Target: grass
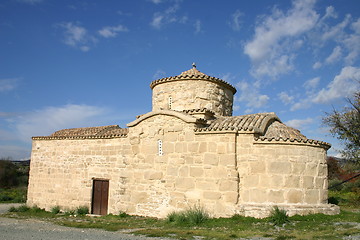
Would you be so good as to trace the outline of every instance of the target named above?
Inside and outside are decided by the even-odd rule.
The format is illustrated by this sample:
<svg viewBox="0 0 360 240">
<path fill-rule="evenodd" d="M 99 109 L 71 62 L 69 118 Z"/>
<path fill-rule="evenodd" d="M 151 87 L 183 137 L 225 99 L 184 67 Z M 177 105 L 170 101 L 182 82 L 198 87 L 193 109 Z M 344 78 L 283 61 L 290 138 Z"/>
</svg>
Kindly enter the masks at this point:
<svg viewBox="0 0 360 240">
<path fill-rule="evenodd" d="M 147 217 L 134 216 L 130 216 L 122 212 L 117 215 L 110 214 L 105 216 L 97 217 L 92 217 L 84 215 L 67 215 L 63 213 L 59 213 L 47 212 L 38 208 L 29 208 L 25 206 L 21 206 L 13 211 L 4 215 L 8 217 L 25 218 L 35 218 L 53 222 L 65 226 L 81 228 L 98 228 L 113 231 L 123 230 L 134 234 L 138 234 L 155 237 L 170 237 L 176 239 L 191 239 L 195 236 L 200 236 L 204 239 L 231 239 L 253 237 L 267 237 L 275 239 L 338 239 L 350 235 L 360 235 L 360 212 L 356 211 L 343 211 L 338 215 L 331 215 L 315 214 L 304 216 L 299 216 L 285 217 L 285 224 L 279 224 L 275 226 L 274 219 L 282 219 L 286 213 L 279 209 L 274 212 L 269 218 L 261 219 L 236 215 L 230 218 L 210 218 L 202 208 L 191 208 L 186 211 L 169 214 L 168 219 L 159 219 Z M 175 219 L 180 216 L 188 220 L 179 220 L 183 223 L 177 224 Z M 76 213 L 76 209 L 71 212 Z"/>
<path fill-rule="evenodd" d="M 0 188 L 0 203 L 24 203 L 26 202 L 27 188 L 28 187 L 19 187 L 15 188 L 10 188 L 8 189 L 4 188 Z"/>
</svg>

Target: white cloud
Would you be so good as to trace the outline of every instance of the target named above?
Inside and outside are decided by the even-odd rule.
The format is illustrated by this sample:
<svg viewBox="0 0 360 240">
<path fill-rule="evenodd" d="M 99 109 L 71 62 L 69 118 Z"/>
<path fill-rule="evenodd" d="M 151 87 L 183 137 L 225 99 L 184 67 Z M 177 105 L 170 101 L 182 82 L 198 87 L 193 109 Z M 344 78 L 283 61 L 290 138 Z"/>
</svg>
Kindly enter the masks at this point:
<svg viewBox="0 0 360 240">
<path fill-rule="evenodd" d="M 202 25 L 200 20 L 196 20 L 194 24 L 195 30 L 195 34 L 197 34 L 201 32 L 202 26 Z"/>
<path fill-rule="evenodd" d="M 175 4 L 174 4 L 166 9 L 166 10 L 162 12 L 158 12 L 154 13 L 152 20 L 149 24 L 154 28 L 159 30 L 160 29 L 165 25 L 172 23 L 179 23 L 183 24 L 187 22 L 188 19 L 187 16 L 179 16 L 175 13 L 180 9 L 179 1 L 175 1 Z"/>
<path fill-rule="evenodd" d="M 313 123 L 314 120 L 311 118 L 308 118 L 304 119 L 296 119 L 290 120 L 286 122 L 285 123 L 285 124 L 296 129 L 303 130 L 301 129 L 306 129 L 309 124 Z"/>
<path fill-rule="evenodd" d="M 253 108 L 258 108 L 265 107 L 268 102 L 270 98 L 266 95 L 262 94 L 260 94 L 258 89 L 254 84 L 252 85 L 245 81 L 243 81 L 236 84 L 236 85 L 239 91 L 239 97 L 235 98 L 236 101 L 245 102 L 248 109 L 249 107 L 248 112 L 252 111 Z"/>
<path fill-rule="evenodd" d="M 0 79 L 0 92 L 3 92 L 10 91 L 16 88 L 18 83 L 19 78 L 12 78 L 8 79 Z"/>
<path fill-rule="evenodd" d="M 244 15 L 243 14 L 240 10 L 237 9 L 231 16 L 231 22 L 230 20 L 229 24 L 234 31 L 239 31 L 241 29 L 241 25 L 242 23 L 240 18 Z"/>
<path fill-rule="evenodd" d="M 294 69 L 292 65 L 292 60 L 294 56 L 292 52 L 296 49 L 295 38 L 305 33 L 314 27 L 319 17 L 317 13 L 313 9 L 315 1 L 313 0 L 307 0 L 305 1 L 293 1 L 293 7 L 285 13 L 278 9 L 275 9 L 271 15 L 263 18 L 256 27 L 253 39 L 245 44 L 244 53 L 248 55 L 253 63 L 253 67 L 252 71 L 253 75 L 257 77 L 267 75 L 273 77 L 286 73 Z"/>
<path fill-rule="evenodd" d="M 102 36 L 106 38 L 115 37 L 116 37 L 119 32 L 126 32 L 129 30 L 126 27 L 120 24 L 121 25 L 113 26 L 108 26 L 104 27 L 100 30 L 97 32 Z"/>
<path fill-rule="evenodd" d="M 278 94 L 278 96 L 282 102 L 286 105 L 287 105 L 293 102 L 294 98 L 294 96 L 291 96 L 286 93 L 286 92 L 282 92 Z"/>
<path fill-rule="evenodd" d="M 342 55 L 342 51 L 340 46 L 336 46 L 333 50 L 333 51 L 330 55 L 330 56 L 326 58 L 325 62 L 329 64 L 333 63 L 339 60 L 340 60 L 340 59 Z"/>
<path fill-rule="evenodd" d="M 49 107 L 35 111 L 31 113 L 25 114 L 20 117 L 16 119 L 14 124 L 17 131 L 17 133 L 21 140 L 27 142 L 31 141 L 31 136 L 43 136 L 48 135 L 54 132 L 54 131 L 66 128 L 81 127 L 93 126 L 97 125 L 100 117 L 103 119 L 104 115 L 108 110 L 103 108 L 93 106 L 68 104 L 64 106 L 58 107 Z"/>
<path fill-rule="evenodd" d="M 89 50 L 90 49 L 90 45 L 94 44 L 97 40 L 92 36 L 90 35 L 86 29 L 78 24 L 75 24 L 71 22 L 67 22 L 65 23 L 57 24 L 65 30 L 64 35 L 65 36 L 64 43 L 68 45 L 79 49 L 85 52 Z"/>
<path fill-rule="evenodd" d="M 338 16 L 333 6 L 328 6 L 326 9 L 326 13 L 322 19 L 323 20 L 329 18 L 337 18 Z"/>
<path fill-rule="evenodd" d="M 348 97 L 352 96 L 359 88 L 360 76 L 360 68 L 348 66 L 341 69 L 341 73 L 334 78 L 334 80 L 329 83 L 327 87 L 320 90 L 314 97 L 312 101 L 315 103 L 329 103 L 336 99 Z"/>
<path fill-rule="evenodd" d="M 310 79 L 306 81 L 303 85 L 304 86 L 306 90 L 311 91 L 317 87 L 320 81 L 320 77 L 317 77 Z"/>
<path fill-rule="evenodd" d="M 343 35 L 344 34 L 344 30 L 348 25 L 350 23 L 351 15 L 348 14 L 342 22 L 334 26 L 329 28 L 327 31 L 325 27 L 325 31 L 322 36 L 322 40 L 325 41 L 331 39 L 340 39 Z"/>
<path fill-rule="evenodd" d="M 314 62 L 313 69 L 319 69 L 322 65 L 322 63 L 320 62 L 316 62 L 315 64 Z"/>
</svg>

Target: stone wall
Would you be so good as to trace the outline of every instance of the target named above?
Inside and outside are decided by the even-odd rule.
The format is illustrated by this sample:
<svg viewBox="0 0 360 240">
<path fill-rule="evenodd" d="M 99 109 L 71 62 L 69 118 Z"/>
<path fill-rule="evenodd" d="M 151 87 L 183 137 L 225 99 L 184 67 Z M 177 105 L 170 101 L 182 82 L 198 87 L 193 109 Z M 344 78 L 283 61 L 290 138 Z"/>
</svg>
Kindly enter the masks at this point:
<svg viewBox="0 0 360 240">
<path fill-rule="evenodd" d="M 298 213 L 321 212 L 333 214 L 339 210 L 326 205 L 327 193 L 327 173 L 324 148 L 309 144 L 256 141 L 252 132 L 222 131 L 194 132 L 196 123 L 189 123 L 179 118 L 179 114 L 171 115 L 150 115 L 130 127 L 127 137 L 110 139 L 46 140 L 33 140 L 28 200 L 28 205 L 35 205 L 48 210 L 55 206 L 60 206 L 64 210 L 74 209 L 80 206 L 87 206 L 91 208 L 93 179 L 109 179 L 109 189 L 108 213 L 116 214 L 123 210 L 129 214 L 158 217 L 164 217 L 171 211 L 184 209 L 197 205 L 202 206 L 215 217 L 229 217 L 237 213 L 248 216 L 265 217 L 272 206 L 277 205 L 286 209 L 292 214 Z M 159 139 L 162 144 L 162 153 L 159 152 Z"/>
<path fill-rule="evenodd" d="M 166 82 L 156 85 L 153 89 L 152 101 L 153 111 L 164 109 L 169 109 L 169 99 L 171 96 L 171 109 L 180 111 L 185 110 L 206 108 L 218 115 L 227 116 L 232 116 L 233 96 L 233 91 L 217 83 L 203 80 L 202 81 L 196 80 L 186 80 L 182 81 L 178 80 L 179 81 Z"/>
</svg>

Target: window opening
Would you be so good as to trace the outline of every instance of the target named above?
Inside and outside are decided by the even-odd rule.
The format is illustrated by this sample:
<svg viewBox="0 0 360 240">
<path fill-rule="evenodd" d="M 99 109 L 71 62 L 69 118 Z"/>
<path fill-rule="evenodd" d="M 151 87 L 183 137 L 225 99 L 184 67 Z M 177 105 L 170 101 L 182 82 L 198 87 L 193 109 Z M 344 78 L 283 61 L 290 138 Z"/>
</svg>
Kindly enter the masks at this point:
<svg viewBox="0 0 360 240">
<path fill-rule="evenodd" d="M 171 109 L 172 109 L 172 99 L 171 95 L 168 99 L 168 108 Z"/>
<path fill-rule="evenodd" d="M 158 155 L 161 156 L 163 155 L 163 153 L 162 140 L 158 140 Z"/>
</svg>

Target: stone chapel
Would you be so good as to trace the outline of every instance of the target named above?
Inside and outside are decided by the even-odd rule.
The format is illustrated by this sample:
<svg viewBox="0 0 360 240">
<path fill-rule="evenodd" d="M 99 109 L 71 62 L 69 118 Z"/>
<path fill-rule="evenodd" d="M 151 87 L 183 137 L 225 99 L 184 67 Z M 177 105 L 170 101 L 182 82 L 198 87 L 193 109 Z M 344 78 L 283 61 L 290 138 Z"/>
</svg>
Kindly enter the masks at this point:
<svg viewBox="0 0 360 240">
<path fill-rule="evenodd" d="M 236 89 L 228 83 L 220 79 L 206 75 L 194 67 L 176 76 L 163 78 L 151 82 L 152 96 L 152 111 L 138 116 L 123 129 L 116 125 L 58 130 L 49 136 L 33 137 L 27 205 L 48 209 L 58 206 L 64 211 L 87 205 L 92 214 L 104 214 L 124 212 L 129 214 L 162 218 L 172 211 L 182 210 L 195 206 L 201 206 L 214 217 L 230 217 L 237 214 L 262 218 L 268 216 L 270 210 L 275 206 L 286 210 L 289 215 L 314 213 L 337 214 L 340 208 L 327 202 L 327 192 L 328 184 L 327 175 L 326 152 L 331 146 L 327 143 L 307 138 L 297 130 L 287 126 L 272 112 L 236 116 L 232 116 L 233 99 Z"/>
</svg>

